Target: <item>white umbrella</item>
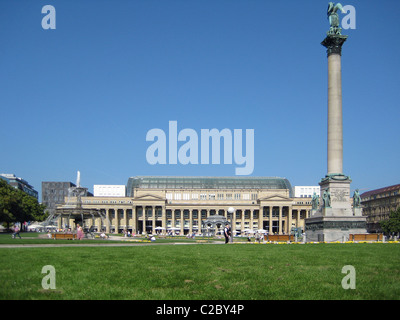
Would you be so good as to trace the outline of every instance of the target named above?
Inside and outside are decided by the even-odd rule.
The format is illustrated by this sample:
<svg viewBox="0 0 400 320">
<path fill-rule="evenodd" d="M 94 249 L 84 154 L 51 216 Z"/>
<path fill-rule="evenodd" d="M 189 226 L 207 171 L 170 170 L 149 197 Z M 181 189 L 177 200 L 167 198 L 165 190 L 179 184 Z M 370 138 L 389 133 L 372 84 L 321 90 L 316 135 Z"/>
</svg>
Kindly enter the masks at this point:
<svg viewBox="0 0 400 320">
<path fill-rule="evenodd" d="M 244 232 L 250 233 L 254 233 L 255 231 L 251 229 L 245 229 Z"/>
<path fill-rule="evenodd" d="M 43 226 L 36 224 L 32 224 L 34 225 L 29 225 L 28 228 L 29 229 L 43 228 Z"/>
<path fill-rule="evenodd" d="M 166 228 L 162 227 L 156 227 L 155 230 L 163 230 Z"/>
</svg>

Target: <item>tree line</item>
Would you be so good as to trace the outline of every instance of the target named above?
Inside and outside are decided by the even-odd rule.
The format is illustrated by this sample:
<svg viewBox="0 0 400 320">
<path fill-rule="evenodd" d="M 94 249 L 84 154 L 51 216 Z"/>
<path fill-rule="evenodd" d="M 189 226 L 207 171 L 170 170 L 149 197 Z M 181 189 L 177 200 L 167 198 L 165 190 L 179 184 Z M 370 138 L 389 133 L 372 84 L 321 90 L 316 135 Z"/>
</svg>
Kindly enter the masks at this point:
<svg viewBox="0 0 400 320">
<path fill-rule="evenodd" d="M 8 230 L 11 224 L 19 222 L 22 226 L 25 221 L 42 221 L 46 219 L 48 214 L 45 211 L 45 205 L 39 204 L 38 200 L 22 191 L 11 186 L 4 180 L 0 179 L 0 222 L 8 224 L 7 225 Z"/>
</svg>

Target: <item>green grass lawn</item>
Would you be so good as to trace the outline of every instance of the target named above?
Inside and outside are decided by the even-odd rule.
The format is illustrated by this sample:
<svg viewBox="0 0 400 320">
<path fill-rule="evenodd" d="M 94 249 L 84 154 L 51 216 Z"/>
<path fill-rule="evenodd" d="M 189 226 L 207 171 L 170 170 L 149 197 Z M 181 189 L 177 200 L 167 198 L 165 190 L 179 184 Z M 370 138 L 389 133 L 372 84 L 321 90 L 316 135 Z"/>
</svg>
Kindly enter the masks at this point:
<svg viewBox="0 0 400 320">
<path fill-rule="evenodd" d="M 0 299 L 173 299 L 200 299 L 204 300 L 227 299 L 400 299 L 400 244 L 294 244 L 288 245 L 230 244 L 226 245 L 204 244 L 194 245 L 159 245 L 114 247 L 0 248 Z M 40 272 L 45 264 L 54 266 L 56 273 L 56 290 L 44 290 L 41 285 L 44 275 Z M 341 272 L 344 265 L 353 265 L 356 271 L 356 289 L 342 289 L 341 282 L 344 276 Z"/>
<path fill-rule="evenodd" d="M 11 233 L 4 233 L 0 234 L 0 244 L 71 244 L 106 244 L 119 243 L 142 242 L 150 242 L 149 238 L 141 237 L 135 237 L 129 238 L 125 237 L 121 234 L 109 234 L 118 240 L 106 240 L 98 238 L 93 239 L 73 240 L 58 240 L 47 238 L 45 233 L 27 232 L 20 232 L 21 238 L 17 238 L 13 239 Z M 161 238 L 157 237 L 157 243 L 167 243 L 186 242 L 190 243 L 203 242 L 224 242 L 224 239 L 217 239 L 209 237 L 200 237 L 192 239 L 182 236 L 174 236 L 172 237 Z M 245 238 L 241 239 L 234 239 L 238 242 L 244 242 Z"/>
</svg>

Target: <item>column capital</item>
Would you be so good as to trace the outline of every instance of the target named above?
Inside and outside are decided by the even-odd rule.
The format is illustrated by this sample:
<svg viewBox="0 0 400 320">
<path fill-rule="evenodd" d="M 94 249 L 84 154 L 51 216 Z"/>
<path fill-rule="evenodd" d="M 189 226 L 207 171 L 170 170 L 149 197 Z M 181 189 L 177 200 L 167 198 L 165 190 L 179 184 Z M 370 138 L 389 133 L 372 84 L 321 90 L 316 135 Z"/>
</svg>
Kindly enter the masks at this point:
<svg viewBox="0 0 400 320">
<path fill-rule="evenodd" d="M 342 46 L 347 39 L 349 37 L 345 35 L 328 35 L 321 43 L 321 45 L 325 46 L 327 49 L 327 54 L 328 58 L 330 54 L 337 54 L 341 55 L 342 47 Z"/>
</svg>

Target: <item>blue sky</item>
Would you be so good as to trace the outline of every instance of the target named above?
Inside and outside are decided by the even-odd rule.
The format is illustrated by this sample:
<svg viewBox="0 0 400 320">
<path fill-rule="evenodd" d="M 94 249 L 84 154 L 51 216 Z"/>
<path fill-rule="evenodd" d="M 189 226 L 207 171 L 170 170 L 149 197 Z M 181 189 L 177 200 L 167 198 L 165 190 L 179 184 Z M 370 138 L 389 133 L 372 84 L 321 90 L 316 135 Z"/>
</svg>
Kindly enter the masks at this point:
<svg viewBox="0 0 400 320">
<path fill-rule="evenodd" d="M 316 185 L 326 175 L 327 103 L 327 61 L 325 48 L 320 44 L 329 28 L 326 13 L 328 1 L 316 0 L 299 1 L 231 0 L 82 0 L 78 1 L 54 0 L 2 0 L 0 4 L 0 73 L 1 143 L 0 172 L 15 174 L 25 179 L 40 192 L 42 181 L 75 181 L 77 169 L 81 171 L 81 183 L 92 191 L 94 184 L 126 184 L 128 177 L 139 175 L 175 175 L 234 176 L 237 164 L 184 165 L 180 164 L 150 165 L 146 160 L 146 150 L 153 143 L 146 141 L 147 131 L 158 127 L 168 133 L 168 121 L 177 121 L 178 129 L 191 128 L 200 134 L 200 129 L 254 129 L 254 176 L 278 176 L 288 178 L 292 185 Z M 364 1 L 342 1 L 342 5 L 353 5 L 356 10 L 356 29 L 342 30 L 349 37 L 343 48 L 342 65 L 344 144 L 344 173 L 352 177 L 351 188 L 363 191 L 400 183 L 399 160 L 400 156 L 398 127 L 400 118 L 399 92 L 400 46 L 398 41 L 400 29 L 400 2 L 396 0 Z M 56 30 L 44 30 L 41 25 L 43 5 L 52 4 L 56 10 Z"/>
</svg>

